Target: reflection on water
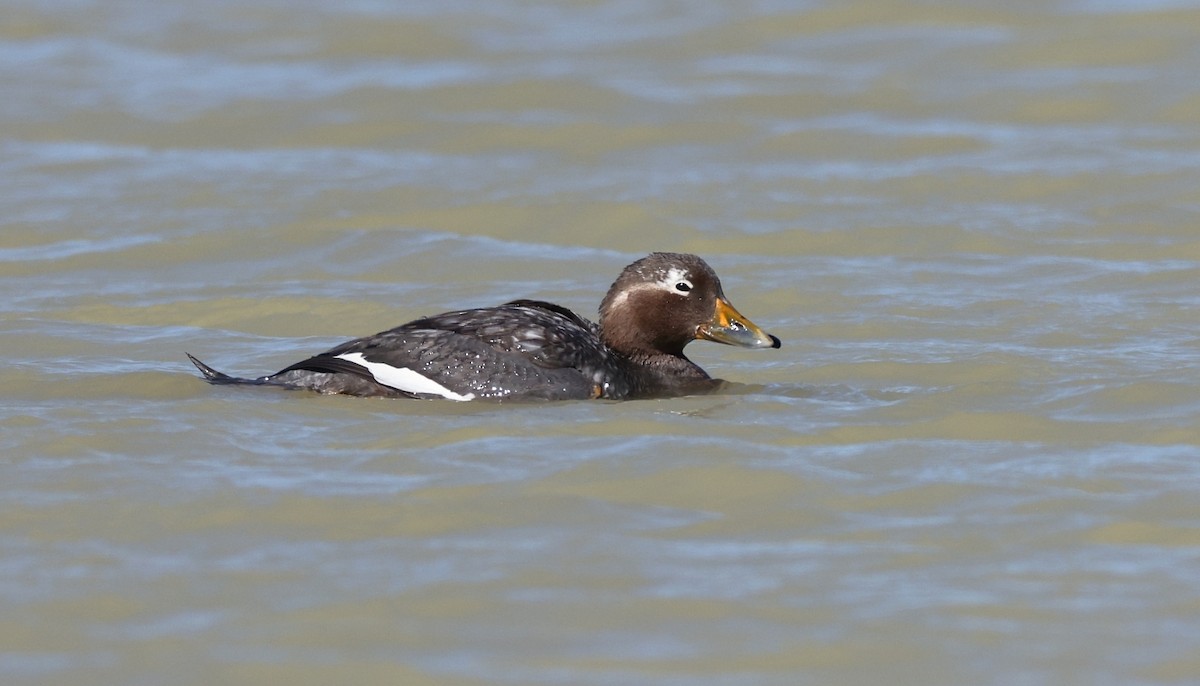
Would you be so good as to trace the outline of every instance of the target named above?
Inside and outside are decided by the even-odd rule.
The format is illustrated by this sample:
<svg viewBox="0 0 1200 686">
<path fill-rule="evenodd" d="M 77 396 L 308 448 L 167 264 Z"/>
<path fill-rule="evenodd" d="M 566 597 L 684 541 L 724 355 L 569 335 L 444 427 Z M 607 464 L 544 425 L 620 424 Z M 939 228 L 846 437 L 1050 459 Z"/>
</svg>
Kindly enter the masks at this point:
<svg viewBox="0 0 1200 686">
<path fill-rule="evenodd" d="M 0 26 L 0 347 L 7 355 L 0 381 L 0 674 L 11 683 L 370 683 L 428 684 L 1173 683 L 1195 680 L 1200 623 L 1196 348 L 1200 91 L 1194 78 L 1200 18 L 1191 2 L 1062 2 L 1019 8 L 974 3 L 685 5 L 667 2 L 163 3 L 20 2 L 9 3 Z M 432 313 L 535 296 L 590 316 L 621 267 L 650 250 L 697 251 L 712 264 L 741 308 L 787 344 L 773 356 L 696 343 L 687 354 L 730 385 L 719 394 L 670 400 L 505 406 L 353 399 L 204 385 L 182 355 L 185 349 L 238 373 L 279 368 L 302 354 Z"/>
</svg>

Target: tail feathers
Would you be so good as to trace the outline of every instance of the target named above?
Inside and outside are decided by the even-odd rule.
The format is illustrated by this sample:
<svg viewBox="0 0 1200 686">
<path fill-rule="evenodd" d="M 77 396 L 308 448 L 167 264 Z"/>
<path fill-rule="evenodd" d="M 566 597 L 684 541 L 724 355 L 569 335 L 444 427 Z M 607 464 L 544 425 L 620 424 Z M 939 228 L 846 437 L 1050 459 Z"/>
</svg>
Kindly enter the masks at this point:
<svg viewBox="0 0 1200 686">
<path fill-rule="evenodd" d="M 417 398 L 417 394 L 384 385 L 378 382 L 368 373 L 364 374 L 361 366 L 348 362 L 343 365 L 330 363 L 321 356 L 294 365 L 272 375 L 256 378 L 243 378 L 230 376 L 212 368 L 189 353 L 184 353 L 201 373 L 206 382 L 216 385 L 241 385 L 264 386 L 296 390 L 305 389 L 325 394 L 339 394 L 361 396 Z"/>
<path fill-rule="evenodd" d="M 265 385 L 270 383 L 264 379 L 255 379 L 234 377 L 223 373 L 212 368 L 195 357 L 190 354 L 185 352 L 190 361 L 194 364 L 201 373 L 206 381 L 212 384 L 225 385 Z"/>
</svg>

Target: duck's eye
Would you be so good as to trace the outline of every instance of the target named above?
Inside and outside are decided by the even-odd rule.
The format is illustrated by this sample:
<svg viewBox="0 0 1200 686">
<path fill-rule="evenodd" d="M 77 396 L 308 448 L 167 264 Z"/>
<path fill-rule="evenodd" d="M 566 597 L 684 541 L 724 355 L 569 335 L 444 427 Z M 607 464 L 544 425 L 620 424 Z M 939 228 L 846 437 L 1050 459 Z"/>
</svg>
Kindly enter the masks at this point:
<svg viewBox="0 0 1200 686">
<path fill-rule="evenodd" d="M 674 286 L 677 291 L 684 293 L 690 292 L 692 289 L 692 285 L 687 281 L 680 281 Z"/>
</svg>

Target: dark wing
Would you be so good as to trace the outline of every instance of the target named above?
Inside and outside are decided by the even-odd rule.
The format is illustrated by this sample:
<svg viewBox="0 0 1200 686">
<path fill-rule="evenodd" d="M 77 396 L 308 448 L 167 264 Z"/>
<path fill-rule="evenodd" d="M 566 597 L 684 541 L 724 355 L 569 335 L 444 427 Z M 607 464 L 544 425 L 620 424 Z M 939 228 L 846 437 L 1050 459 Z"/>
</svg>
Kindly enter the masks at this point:
<svg viewBox="0 0 1200 686">
<path fill-rule="evenodd" d="M 566 308 L 548 302 L 532 300 L 516 300 L 496 307 L 445 313 L 406 324 L 396 330 L 424 328 L 447 331 L 481 340 L 499 352 L 522 354 L 540 366 L 548 368 L 574 368 L 587 373 L 598 363 L 607 363 L 611 353 L 600 341 L 598 326 Z"/>
<path fill-rule="evenodd" d="M 547 398 L 583 398 L 597 396 L 597 386 L 611 354 L 598 339 L 595 325 L 564 308 L 546 302 L 520 300 L 496 307 L 450 312 L 420 319 L 381 333 L 348 342 L 272 375 L 274 380 L 306 383 L 296 378 L 310 372 L 346 379 L 345 374 L 420 396 L 528 397 Z"/>
</svg>

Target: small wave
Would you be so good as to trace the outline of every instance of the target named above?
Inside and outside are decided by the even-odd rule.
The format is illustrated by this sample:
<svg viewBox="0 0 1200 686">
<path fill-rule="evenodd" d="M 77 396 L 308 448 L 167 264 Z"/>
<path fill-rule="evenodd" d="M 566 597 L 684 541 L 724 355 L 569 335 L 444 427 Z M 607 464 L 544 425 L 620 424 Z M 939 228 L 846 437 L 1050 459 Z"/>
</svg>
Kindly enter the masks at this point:
<svg viewBox="0 0 1200 686">
<path fill-rule="evenodd" d="M 148 235 L 110 237 L 106 239 L 75 239 L 46 244 L 4 248 L 0 248 L 0 262 L 52 261 L 82 255 L 120 251 L 132 247 L 160 242 L 161 237 Z"/>
</svg>

